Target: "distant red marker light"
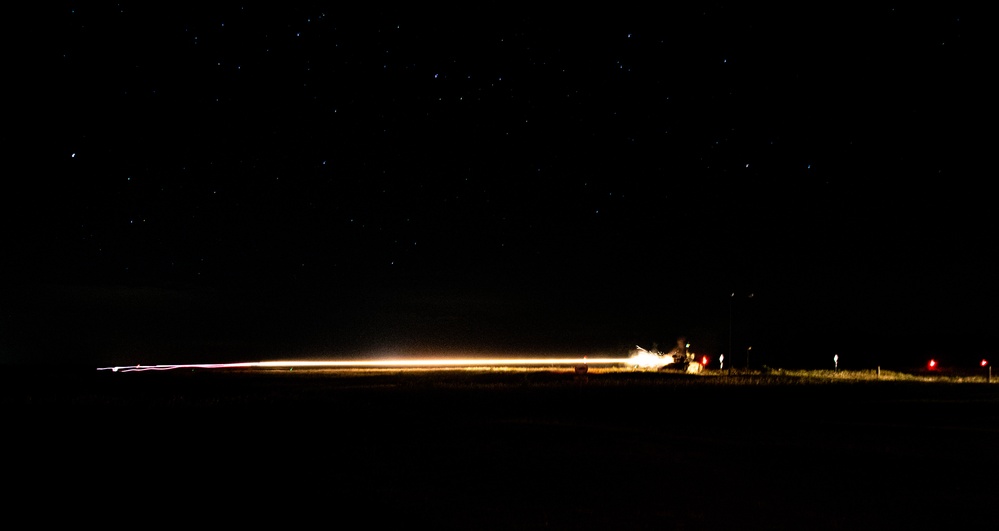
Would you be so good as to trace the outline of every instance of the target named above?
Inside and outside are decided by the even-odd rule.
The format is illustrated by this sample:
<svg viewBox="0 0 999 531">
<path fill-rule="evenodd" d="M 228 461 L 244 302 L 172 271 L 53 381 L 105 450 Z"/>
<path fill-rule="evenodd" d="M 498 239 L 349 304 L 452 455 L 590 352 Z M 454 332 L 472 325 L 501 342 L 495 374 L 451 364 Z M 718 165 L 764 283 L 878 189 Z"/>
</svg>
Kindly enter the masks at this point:
<svg viewBox="0 0 999 531">
<path fill-rule="evenodd" d="M 935 360 L 931 359 L 928 364 L 928 368 L 931 370 L 936 369 L 937 365 L 937 363 Z"/>
<path fill-rule="evenodd" d="M 985 367 L 989 364 L 988 363 L 986 359 L 982 359 L 980 363 L 980 365 L 983 367 Z"/>
<path fill-rule="evenodd" d="M 701 365 L 705 367 L 708 365 L 709 361 L 708 357 L 707 356 L 703 356 L 701 360 Z"/>
</svg>

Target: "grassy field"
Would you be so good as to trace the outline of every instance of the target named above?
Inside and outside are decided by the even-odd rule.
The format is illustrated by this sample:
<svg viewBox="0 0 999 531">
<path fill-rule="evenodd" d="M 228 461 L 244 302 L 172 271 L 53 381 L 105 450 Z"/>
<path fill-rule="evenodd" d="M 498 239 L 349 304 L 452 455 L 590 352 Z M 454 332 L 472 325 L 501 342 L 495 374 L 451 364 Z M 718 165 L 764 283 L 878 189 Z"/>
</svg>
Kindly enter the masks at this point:
<svg viewBox="0 0 999 531">
<path fill-rule="evenodd" d="M 4 370 L 2 377 L 9 508 L 33 511 L 33 520 L 179 525 L 381 527 L 420 526 L 473 529 L 996 529 L 999 432 L 999 382 L 986 383 L 984 375 L 922 375 L 901 373 L 786 371 L 684 374 L 591 368 L 586 374 L 559 369 L 342 370 L 182 370 L 142 373 Z"/>
</svg>

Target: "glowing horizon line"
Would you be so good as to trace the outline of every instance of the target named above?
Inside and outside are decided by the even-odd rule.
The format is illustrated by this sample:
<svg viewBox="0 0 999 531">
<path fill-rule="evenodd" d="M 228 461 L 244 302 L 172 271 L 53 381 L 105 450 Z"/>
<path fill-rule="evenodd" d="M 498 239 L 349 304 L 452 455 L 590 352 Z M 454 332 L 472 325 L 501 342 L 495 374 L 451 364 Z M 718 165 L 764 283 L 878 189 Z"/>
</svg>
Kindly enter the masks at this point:
<svg viewBox="0 0 999 531">
<path fill-rule="evenodd" d="M 635 358 L 472 358 L 456 359 L 452 358 L 430 359 L 337 360 L 321 361 L 296 360 L 201 364 L 147 365 L 101 367 L 96 370 L 110 370 L 114 372 L 158 371 L 188 368 L 204 368 L 208 369 L 227 368 L 293 368 L 297 367 L 326 368 L 361 368 L 368 367 L 391 368 L 422 367 L 448 367 L 509 366 L 564 365 L 602 365 L 623 364 L 634 365 Z"/>
</svg>

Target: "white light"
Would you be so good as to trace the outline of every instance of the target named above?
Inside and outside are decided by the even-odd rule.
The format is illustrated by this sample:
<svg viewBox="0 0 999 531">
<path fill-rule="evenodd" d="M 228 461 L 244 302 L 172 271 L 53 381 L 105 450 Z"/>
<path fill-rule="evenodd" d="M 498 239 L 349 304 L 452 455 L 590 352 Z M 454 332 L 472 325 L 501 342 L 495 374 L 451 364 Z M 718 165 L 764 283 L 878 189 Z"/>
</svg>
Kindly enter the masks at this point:
<svg viewBox="0 0 999 531">
<path fill-rule="evenodd" d="M 638 365 L 635 358 L 582 358 L 430 358 L 408 359 L 354 360 L 337 360 L 319 361 L 297 360 L 206 364 L 144 365 L 105 367 L 96 370 L 112 370 L 113 372 L 160 371 L 182 368 L 293 368 L 297 367 L 314 368 L 358 368 L 475 367 L 503 366 L 512 367 L 572 365 Z M 657 359 L 656 365 L 664 365 L 661 357 L 646 353 Z"/>
</svg>

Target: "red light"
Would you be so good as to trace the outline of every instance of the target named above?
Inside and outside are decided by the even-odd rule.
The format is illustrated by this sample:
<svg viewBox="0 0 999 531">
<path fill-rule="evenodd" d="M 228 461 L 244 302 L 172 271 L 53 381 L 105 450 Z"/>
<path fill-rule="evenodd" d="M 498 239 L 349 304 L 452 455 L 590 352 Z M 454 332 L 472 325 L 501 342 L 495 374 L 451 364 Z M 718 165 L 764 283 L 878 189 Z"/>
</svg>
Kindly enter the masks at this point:
<svg viewBox="0 0 999 531">
<path fill-rule="evenodd" d="M 709 361 L 707 356 L 703 356 L 701 362 L 702 366 L 707 366 Z"/>
<path fill-rule="evenodd" d="M 982 359 L 980 363 L 980 365 L 983 367 L 985 367 L 989 364 L 988 363 L 986 359 Z"/>
<path fill-rule="evenodd" d="M 929 369 L 935 369 L 937 365 L 937 363 L 935 360 L 931 359 L 928 364 Z"/>
</svg>

